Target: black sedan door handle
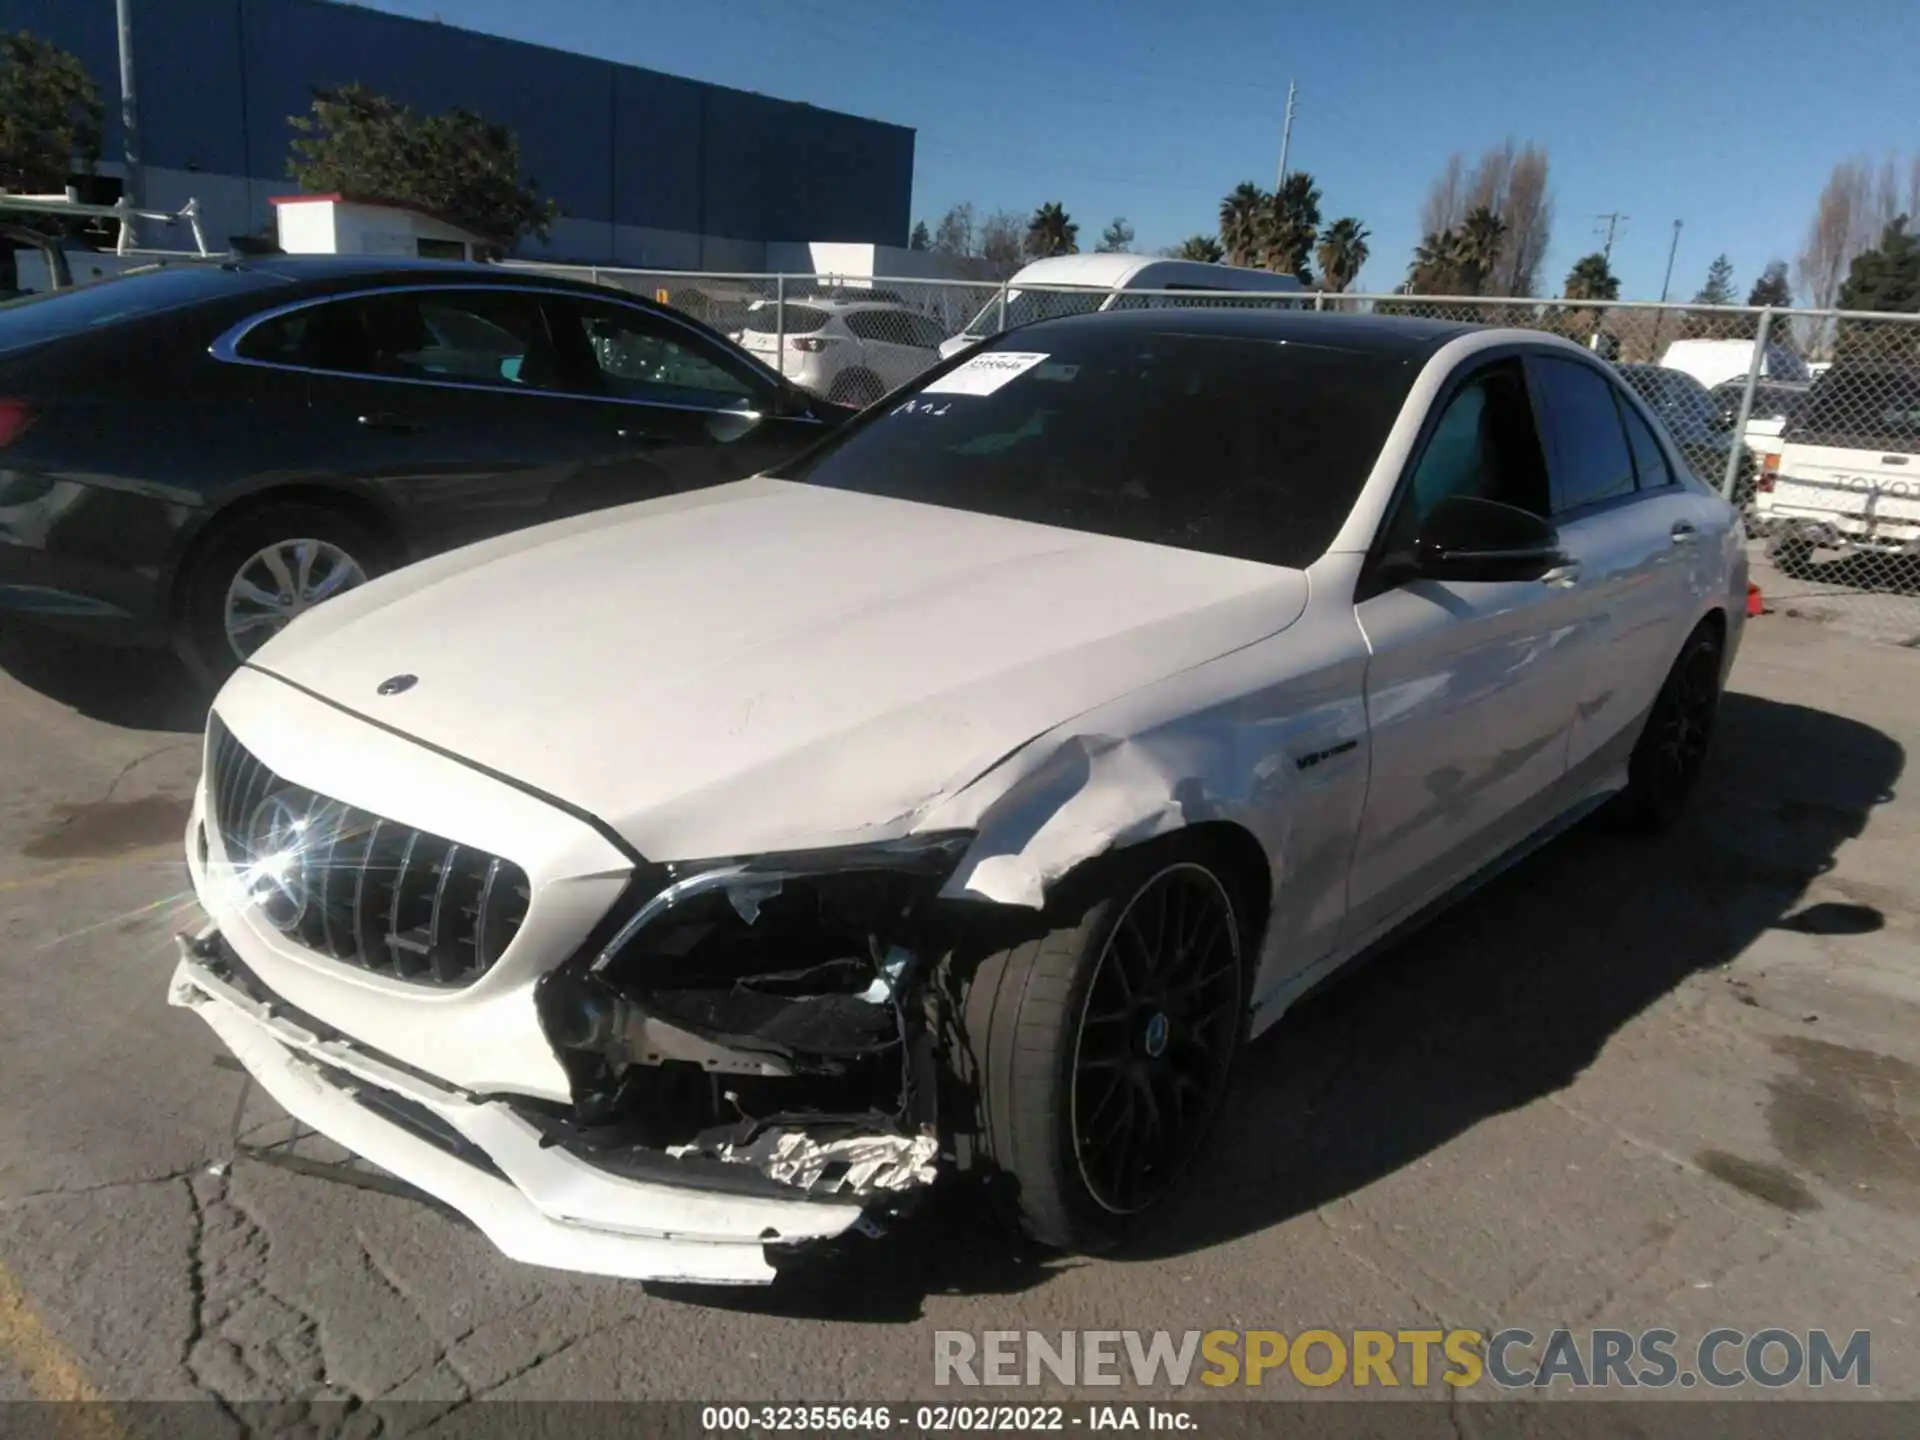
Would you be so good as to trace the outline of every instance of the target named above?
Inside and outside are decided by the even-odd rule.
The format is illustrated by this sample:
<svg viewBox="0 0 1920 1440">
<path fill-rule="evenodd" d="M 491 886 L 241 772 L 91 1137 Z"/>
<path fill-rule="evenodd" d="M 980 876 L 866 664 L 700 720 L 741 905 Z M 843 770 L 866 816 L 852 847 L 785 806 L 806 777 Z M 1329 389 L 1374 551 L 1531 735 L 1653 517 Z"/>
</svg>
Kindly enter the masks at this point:
<svg viewBox="0 0 1920 1440">
<path fill-rule="evenodd" d="M 399 434 L 415 433 L 427 427 L 415 420 L 395 412 L 371 412 L 357 416 L 357 423 L 363 428 Z"/>
<path fill-rule="evenodd" d="M 1686 543 L 1694 539 L 1697 533 L 1696 528 L 1691 522 L 1679 521 L 1672 526 L 1670 534 L 1673 543 Z"/>
</svg>

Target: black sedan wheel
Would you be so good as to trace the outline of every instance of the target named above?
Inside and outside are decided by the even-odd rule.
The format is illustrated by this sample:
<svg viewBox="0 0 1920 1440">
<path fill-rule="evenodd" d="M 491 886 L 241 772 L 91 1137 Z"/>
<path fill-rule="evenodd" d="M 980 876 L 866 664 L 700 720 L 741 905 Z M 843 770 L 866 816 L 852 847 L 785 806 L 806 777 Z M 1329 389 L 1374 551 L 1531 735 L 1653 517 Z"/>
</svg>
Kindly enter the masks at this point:
<svg viewBox="0 0 1920 1440">
<path fill-rule="evenodd" d="M 1160 845 L 1141 855 L 1101 866 L 1090 896 L 1055 918 L 1047 935 L 987 957 L 975 974 L 966 997 L 965 1018 L 988 1150 L 997 1166 L 1014 1180 L 1018 1224 L 1037 1241 L 1081 1253 L 1109 1249 L 1162 1207 L 1192 1173 L 1225 1094 L 1247 1013 L 1243 920 L 1219 868 L 1201 846 L 1184 853 Z"/>
<path fill-rule="evenodd" d="M 192 668 L 206 681 L 217 684 L 276 634 L 309 609 L 354 588 L 385 568 L 386 547 L 359 523 L 320 505 L 289 503 L 262 507 L 227 524 L 214 534 L 186 573 L 180 608 L 179 645 Z"/>
<path fill-rule="evenodd" d="M 1653 705 L 1629 763 L 1629 783 L 1621 798 L 1622 812 L 1642 829 L 1663 830 L 1676 823 L 1704 768 L 1716 720 L 1722 686 L 1722 645 L 1716 633 L 1704 625 L 1689 638 Z"/>
</svg>

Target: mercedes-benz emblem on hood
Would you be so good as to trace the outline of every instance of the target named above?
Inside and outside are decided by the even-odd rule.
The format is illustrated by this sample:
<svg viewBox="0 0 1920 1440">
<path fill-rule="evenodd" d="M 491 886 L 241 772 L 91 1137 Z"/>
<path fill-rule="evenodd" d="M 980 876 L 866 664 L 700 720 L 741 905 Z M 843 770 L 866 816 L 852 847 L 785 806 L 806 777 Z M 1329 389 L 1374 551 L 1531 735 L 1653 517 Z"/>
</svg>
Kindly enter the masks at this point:
<svg viewBox="0 0 1920 1440">
<path fill-rule="evenodd" d="M 377 694 L 381 696 L 390 696 L 402 693 L 414 687 L 417 683 L 418 677 L 412 674 L 400 674 L 388 678 L 377 685 Z"/>
</svg>

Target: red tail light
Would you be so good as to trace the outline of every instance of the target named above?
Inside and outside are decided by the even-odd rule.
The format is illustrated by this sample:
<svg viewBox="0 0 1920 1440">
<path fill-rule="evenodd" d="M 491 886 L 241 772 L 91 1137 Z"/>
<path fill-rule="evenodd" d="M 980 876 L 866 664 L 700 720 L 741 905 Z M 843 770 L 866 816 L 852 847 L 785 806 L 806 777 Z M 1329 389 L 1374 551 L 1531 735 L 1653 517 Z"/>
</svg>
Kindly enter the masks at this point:
<svg viewBox="0 0 1920 1440">
<path fill-rule="evenodd" d="M 25 401 L 11 398 L 0 398 L 0 449 L 10 445 L 32 425 L 36 414 Z"/>
<path fill-rule="evenodd" d="M 1761 455 L 1759 471 L 1756 480 L 1756 491 L 1769 493 L 1774 492 L 1780 458 L 1778 453 L 1770 453 Z"/>
</svg>

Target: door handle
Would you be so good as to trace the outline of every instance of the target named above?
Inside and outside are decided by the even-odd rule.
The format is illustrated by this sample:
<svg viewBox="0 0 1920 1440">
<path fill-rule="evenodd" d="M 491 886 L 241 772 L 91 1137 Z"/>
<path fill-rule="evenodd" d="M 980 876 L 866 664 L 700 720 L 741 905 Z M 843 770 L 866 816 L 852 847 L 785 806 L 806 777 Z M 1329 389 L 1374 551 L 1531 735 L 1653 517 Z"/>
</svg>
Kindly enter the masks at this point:
<svg viewBox="0 0 1920 1440">
<path fill-rule="evenodd" d="M 417 421 L 395 412 L 371 412 L 357 416 L 357 423 L 363 428 L 401 434 L 418 432 L 426 427 Z"/>
<path fill-rule="evenodd" d="M 1577 584 L 1580 574 L 1580 564 L 1575 561 L 1568 561 L 1549 570 L 1540 577 L 1542 583 L 1555 588 L 1569 588 Z"/>
<path fill-rule="evenodd" d="M 1697 529 L 1691 522 L 1680 521 L 1671 526 L 1670 537 L 1673 543 L 1678 544 L 1691 543 L 1697 536 Z"/>
</svg>

